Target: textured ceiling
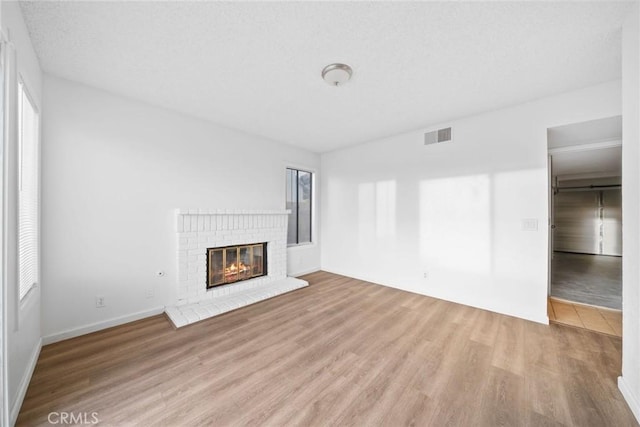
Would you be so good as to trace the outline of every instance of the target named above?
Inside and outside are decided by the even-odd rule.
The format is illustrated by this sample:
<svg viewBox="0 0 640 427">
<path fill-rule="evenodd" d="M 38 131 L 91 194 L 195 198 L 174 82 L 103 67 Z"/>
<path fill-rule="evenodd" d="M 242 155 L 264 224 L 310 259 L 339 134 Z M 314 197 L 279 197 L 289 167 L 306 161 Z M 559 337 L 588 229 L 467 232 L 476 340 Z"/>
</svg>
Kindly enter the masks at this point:
<svg viewBox="0 0 640 427">
<path fill-rule="evenodd" d="M 614 177 L 621 176 L 622 172 L 622 146 L 594 150 L 558 153 L 553 155 L 553 172 L 554 176 L 588 175 L 593 174 L 599 176 L 609 176 Z"/>
<path fill-rule="evenodd" d="M 208 2 L 129 2 L 21 1 L 23 14 L 45 72 L 206 119 L 228 127 L 322 152 L 484 111 L 495 109 L 621 77 L 620 27 L 630 2 L 470 2 L 342 3 L 336 2 L 230 3 Z M 323 66 L 335 62 L 347 62 L 354 70 L 353 80 L 343 87 L 330 87 L 319 77 Z"/>
<path fill-rule="evenodd" d="M 621 141 L 622 137 L 622 116 L 611 117 L 549 128 L 547 132 L 548 148 L 553 149 L 559 149 L 553 155 L 553 176 L 587 175 L 612 176 L 621 176 L 622 170 L 622 146 L 609 146 L 597 143 Z M 594 145 L 602 148 L 584 150 L 585 146 L 590 146 L 595 148 Z M 569 147 L 574 147 L 578 150 L 565 150 Z"/>
<path fill-rule="evenodd" d="M 622 116 L 611 117 L 593 120 L 585 122 L 575 123 L 551 128 L 547 129 L 548 147 L 553 148 L 563 147 L 593 143 L 605 141 L 622 140 Z"/>
</svg>

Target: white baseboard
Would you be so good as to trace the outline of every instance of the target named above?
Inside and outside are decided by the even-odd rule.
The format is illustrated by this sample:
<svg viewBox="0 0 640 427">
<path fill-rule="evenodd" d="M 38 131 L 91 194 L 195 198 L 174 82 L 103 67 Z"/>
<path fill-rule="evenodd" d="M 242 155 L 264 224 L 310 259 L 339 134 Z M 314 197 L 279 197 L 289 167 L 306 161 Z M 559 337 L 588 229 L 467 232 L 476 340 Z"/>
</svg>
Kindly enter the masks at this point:
<svg viewBox="0 0 640 427">
<path fill-rule="evenodd" d="M 357 276 L 344 272 L 323 268 L 321 269 L 326 272 L 360 280 L 378 285 L 401 290 L 446 301 L 464 305 L 471 307 L 489 311 L 500 314 L 546 325 L 549 325 L 549 319 L 546 313 L 546 303 L 544 307 L 545 314 L 539 315 L 523 312 L 514 313 L 501 307 L 478 305 L 468 300 L 452 298 L 446 295 L 427 293 L 413 289 L 411 289 L 389 283 L 383 283 L 373 277 Z"/>
<path fill-rule="evenodd" d="M 625 379 L 621 375 L 618 378 L 618 387 L 626 401 L 629 407 L 633 413 L 637 420 L 640 424 L 640 401 L 637 396 L 635 396 L 631 389 L 628 385 Z"/>
<path fill-rule="evenodd" d="M 72 338 L 123 324 L 142 319 L 148 317 L 163 313 L 165 310 L 165 306 L 160 306 L 152 309 L 114 318 L 107 320 L 94 323 L 71 329 L 43 337 L 42 344 L 46 345 Z"/>
<path fill-rule="evenodd" d="M 294 277 L 298 278 L 297 277 L 317 272 L 321 270 L 318 266 L 317 268 L 314 268 L 297 272 L 287 274 L 289 275 L 287 276 Z"/>
<path fill-rule="evenodd" d="M 31 379 L 37 363 L 42 346 L 42 339 L 40 339 L 35 347 L 27 365 L 27 368 L 18 387 L 16 398 L 10 410 L 10 425 L 15 425 L 17 419 Z"/>
</svg>

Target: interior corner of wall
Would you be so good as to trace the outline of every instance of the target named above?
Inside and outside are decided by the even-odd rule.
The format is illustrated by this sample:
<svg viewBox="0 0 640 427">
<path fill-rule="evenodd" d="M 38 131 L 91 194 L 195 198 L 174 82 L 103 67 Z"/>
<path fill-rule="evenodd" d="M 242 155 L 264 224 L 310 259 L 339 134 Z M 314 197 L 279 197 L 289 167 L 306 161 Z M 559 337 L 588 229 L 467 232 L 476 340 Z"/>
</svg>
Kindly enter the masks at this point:
<svg viewBox="0 0 640 427">
<path fill-rule="evenodd" d="M 618 387 L 635 417 L 640 423 L 640 398 L 633 393 L 632 389 L 629 385 L 626 380 L 623 376 L 618 376 Z"/>
<path fill-rule="evenodd" d="M 28 388 L 37 363 L 42 346 L 42 339 L 40 339 L 34 349 L 21 380 L 17 391 L 15 397 L 10 405 L 10 425 L 15 425 L 17 419 Z M 9 396 L 10 402 L 13 396 Z"/>
</svg>

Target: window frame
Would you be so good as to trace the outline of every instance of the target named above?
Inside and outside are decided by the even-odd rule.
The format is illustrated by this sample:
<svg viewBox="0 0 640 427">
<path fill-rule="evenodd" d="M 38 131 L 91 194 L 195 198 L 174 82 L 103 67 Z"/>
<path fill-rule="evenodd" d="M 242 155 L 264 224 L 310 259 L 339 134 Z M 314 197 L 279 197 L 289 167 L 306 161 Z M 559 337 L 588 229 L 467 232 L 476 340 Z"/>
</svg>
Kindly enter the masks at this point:
<svg viewBox="0 0 640 427">
<path fill-rule="evenodd" d="M 23 96 L 27 100 L 33 110 L 35 117 L 35 124 L 34 128 L 35 136 L 35 169 L 34 173 L 35 187 L 35 258 L 34 263 L 35 267 L 34 281 L 21 296 L 22 273 L 20 269 L 20 239 L 19 235 L 17 237 L 18 275 L 16 296 L 19 303 L 20 311 L 31 305 L 29 303 L 34 289 L 38 288 L 41 279 L 40 262 L 41 219 L 40 210 L 41 201 L 40 198 L 41 184 L 40 180 L 41 172 L 41 131 L 40 127 L 41 123 L 41 116 L 39 107 L 33 96 L 28 83 L 20 73 L 17 80 L 17 112 L 16 116 L 17 130 L 17 209 L 17 230 L 18 234 L 20 230 L 20 193 L 22 192 L 23 176 Z"/>
<path fill-rule="evenodd" d="M 288 185 L 288 171 L 291 170 L 296 172 L 296 198 L 295 203 L 296 207 L 294 212 L 296 219 L 296 243 L 289 243 L 287 230 L 287 247 L 292 248 L 311 245 L 315 245 L 315 187 L 316 173 L 313 169 L 297 166 L 287 165 L 285 171 L 285 181 Z M 309 199 L 310 203 L 309 210 L 309 218 L 310 234 L 308 242 L 300 242 L 299 229 L 300 218 L 299 199 L 299 172 L 309 173 L 311 179 L 310 186 L 310 192 Z M 285 196 L 285 205 L 288 200 Z M 291 225 L 288 221 L 288 227 Z M 285 186 L 285 193 L 286 191 L 286 184 Z"/>
</svg>

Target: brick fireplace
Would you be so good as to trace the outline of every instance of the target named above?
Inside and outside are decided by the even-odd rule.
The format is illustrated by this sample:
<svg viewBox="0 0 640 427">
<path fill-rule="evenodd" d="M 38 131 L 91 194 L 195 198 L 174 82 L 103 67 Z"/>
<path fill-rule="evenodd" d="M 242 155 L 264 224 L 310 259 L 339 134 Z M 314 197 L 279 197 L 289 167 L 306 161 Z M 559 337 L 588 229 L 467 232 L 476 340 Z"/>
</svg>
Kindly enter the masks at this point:
<svg viewBox="0 0 640 427">
<path fill-rule="evenodd" d="M 177 328 L 210 317 L 302 287 L 307 286 L 307 282 L 286 276 L 287 236 L 287 219 L 289 211 L 284 210 L 280 211 L 230 211 L 194 209 L 177 209 L 176 214 L 176 227 L 178 243 L 177 259 L 178 263 L 177 294 L 176 304 L 167 308 L 166 312 Z M 211 286 L 208 267 L 212 254 L 212 248 L 249 247 L 257 252 L 256 242 L 264 243 L 266 275 Z M 238 255 L 242 254 L 238 248 Z"/>
</svg>

